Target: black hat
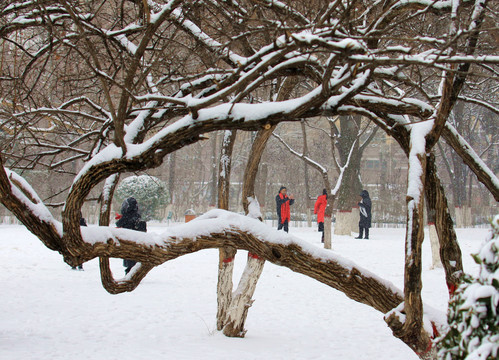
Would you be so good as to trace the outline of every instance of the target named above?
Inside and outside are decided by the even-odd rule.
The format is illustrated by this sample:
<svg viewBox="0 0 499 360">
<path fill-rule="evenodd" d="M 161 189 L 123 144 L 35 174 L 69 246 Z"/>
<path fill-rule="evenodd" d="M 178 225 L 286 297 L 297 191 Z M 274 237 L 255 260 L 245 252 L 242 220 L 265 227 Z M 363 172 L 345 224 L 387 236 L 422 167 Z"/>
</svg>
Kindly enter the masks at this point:
<svg viewBox="0 0 499 360">
<path fill-rule="evenodd" d="M 135 198 L 131 197 L 128 197 L 122 204 L 121 211 L 122 215 L 131 214 L 138 212 L 138 204 Z"/>
</svg>

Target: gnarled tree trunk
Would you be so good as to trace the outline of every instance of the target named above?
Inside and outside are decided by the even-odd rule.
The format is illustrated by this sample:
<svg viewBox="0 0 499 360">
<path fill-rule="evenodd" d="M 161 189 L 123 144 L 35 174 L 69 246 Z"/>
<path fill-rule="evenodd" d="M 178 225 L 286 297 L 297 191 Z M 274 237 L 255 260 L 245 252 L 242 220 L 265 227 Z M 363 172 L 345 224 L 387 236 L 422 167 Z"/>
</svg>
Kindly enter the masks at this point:
<svg viewBox="0 0 499 360">
<path fill-rule="evenodd" d="M 219 262 L 218 271 L 217 294 L 217 330 L 222 330 L 226 324 L 227 314 L 229 308 L 231 304 L 232 298 L 234 258 L 237 251 L 234 247 L 226 246 L 219 249 Z M 232 152 L 236 137 L 236 131 L 226 130 L 223 135 L 221 150 L 218 181 L 218 208 L 228 210 L 230 197 L 230 180 L 232 156 Z"/>
<path fill-rule="evenodd" d="M 253 302 L 252 299 L 258 280 L 263 270 L 265 261 L 254 254 L 249 253 L 247 263 L 237 289 L 233 296 L 223 331 L 226 336 L 235 337 L 244 337 L 246 332 L 244 326 L 249 308 Z M 269 125 L 258 131 L 252 145 L 243 179 L 242 202 L 245 213 L 249 214 L 250 201 L 254 201 L 258 202 L 255 195 L 255 188 L 256 178 L 260 162 L 268 140 L 276 127 Z M 276 100 L 281 101 L 286 99 L 294 88 L 297 82 L 296 78 L 286 78 L 283 83 Z M 261 216 L 258 218 L 263 221 Z"/>
</svg>

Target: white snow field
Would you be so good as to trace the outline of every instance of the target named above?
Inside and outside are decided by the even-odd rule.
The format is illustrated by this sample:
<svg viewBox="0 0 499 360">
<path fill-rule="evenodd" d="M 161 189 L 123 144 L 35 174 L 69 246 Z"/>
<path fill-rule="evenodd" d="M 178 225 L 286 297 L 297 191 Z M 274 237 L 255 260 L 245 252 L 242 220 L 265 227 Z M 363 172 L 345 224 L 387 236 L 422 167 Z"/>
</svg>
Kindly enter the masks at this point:
<svg viewBox="0 0 499 360">
<path fill-rule="evenodd" d="M 63 262 L 60 255 L 48 249 L 22 226 L 2 225 L 0 229 L 0 286 L 1 292 L 0 359 L 74 360 L 179 359 L 340 359 L 344 360 L 377 359 L 417 359 L 416 355 L 404 344 L 393 336 L 383 320 L 383 315 L 370 307 L 354 302 L 341 293 L 314 280 L 270 263 L 266 264 L 255 294 L 246 325 L 248 331 L 244 339 L 226 337 L 215 329 L 218 250 L 209 250 L 181 257 L 154 269 L 134 292 L 111 296 L 101 286 L 97 259 L 84 264 L 84 271 L 75 271 Z M 345 236 L 333 236 L 333 250 L 402 288 L 403 284 L 404 229 L 375 229 L 371 230 L 371 240 L 358 240 Z M 424 244 L 424 273 L 423 294 L 425 303 L 445 312 L 448 303 L 443 269 L 430 270 L 431 254 L 428 237 Z M 458 237 L 462 248 L 465 271 L 475 273 L 477 268 L 469 254 L 478 251 L 489 229 L 457 229 Z M 320 234 L 313 228 L 291 228 L 290 233 L 320 247 Z M 236 260 L 236 273 L 234 279 L 238 281 L 246 260 L 246 251 L 239 251 Z M 112 262 L 115 275 L 121 277 L 124 271 L 120 260 Z M 165 226 L 151 224 L 148 231 L 161 232 Z"/>
</svg>

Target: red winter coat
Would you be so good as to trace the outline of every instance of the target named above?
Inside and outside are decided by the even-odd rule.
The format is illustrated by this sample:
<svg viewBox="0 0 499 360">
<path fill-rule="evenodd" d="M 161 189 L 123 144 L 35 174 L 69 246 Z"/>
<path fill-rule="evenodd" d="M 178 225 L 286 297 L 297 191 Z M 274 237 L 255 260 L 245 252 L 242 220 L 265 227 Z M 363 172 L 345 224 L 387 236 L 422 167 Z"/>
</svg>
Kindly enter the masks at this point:
<svg viewBox="0 0 499 360">
<path fill-rule="evenodd" d="M 277 212 L 280 224 L 284 224 L 286 220 L 287 221 L 290 222 L 290 205 L 294 204 L 294 199 L 290 199 L 287 195 L 282 195 L 284 194 L 280 193 L 276 196 L 276 200 Z"/>
<path fill-rule="evenodd" d="M 319 196 L 315 204 L 314 209 L 314 214 L 317 214 L 317 222 L 319 223 L 324 221 L 325 210 L 327 205 L 327 195 L 323 195 Z"/>
</svg>

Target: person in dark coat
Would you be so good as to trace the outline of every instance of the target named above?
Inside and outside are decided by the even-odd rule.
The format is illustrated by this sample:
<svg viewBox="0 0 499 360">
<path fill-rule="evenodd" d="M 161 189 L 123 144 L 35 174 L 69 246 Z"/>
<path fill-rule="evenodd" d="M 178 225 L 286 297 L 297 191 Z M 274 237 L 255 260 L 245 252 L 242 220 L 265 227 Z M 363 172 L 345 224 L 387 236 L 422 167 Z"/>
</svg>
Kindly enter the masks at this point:
<svg viewBox="0 0 499 360">
<path fill-rule="evenodd" d="M 314 214 L 317 214 L 318 230 L 320 232 L 322 232 L 322 238 L 321 242 L 324 243 L 324 222 L 325 210 L 327 206 L 327 190 L 323 188 L 323 194 L 317 198 L 317 199 L 314 206 Z"/>
<path fill-rule="evenodd" d="M 288 198 L 287 192 L 287 188 L 282 185 L 276 198 L 276 208 L 279 225 L 278 223 L 278 230 L 284 229 L 285 233 L 289 231 L 290 211 L 290 206 L 294 204 L 294 198 L 291 194 Z"/>
<path fill-rule="evenodd" d="M 371 226 L 371 208 L 372 204 L 367 190 L 363 190 L 360 194 L 361 199 L 358 203 L 360 212 L 359 231 L 359 236 L 355 239 L 362 239 L 363 233 L 365 234 L 364 239 L 369 239 L 369 229 Z"/>
<path fill-rule="evenodd" d="M 123 201 L 121 208 L 121 215 L 116 223 L 117 228 L 122 228 L 145 232 L 147 231 L 147 226 L 145 221 L 141 220 L 141 216 L 139 212 L 138 204 L 135 198 L 130 197 Z M 132 268 L 136 263 L 136 261 L 128 259 L 124 259 L 123 264 L 125 268 L 125 274 L 128 274 Z"/>
<path fill-rule="evenodd" d="M 88 227 L 87 226 L 87 224 L 85 218 L 83 218 L 81 212 L 80 213 L 80 226 Z M 72 270 L 78 270 L 83 271 L 83 269 L 82 264 L 81 264 L 76 267 L 77 266 L 71 266 Z"/>
</svg>

